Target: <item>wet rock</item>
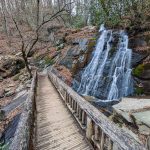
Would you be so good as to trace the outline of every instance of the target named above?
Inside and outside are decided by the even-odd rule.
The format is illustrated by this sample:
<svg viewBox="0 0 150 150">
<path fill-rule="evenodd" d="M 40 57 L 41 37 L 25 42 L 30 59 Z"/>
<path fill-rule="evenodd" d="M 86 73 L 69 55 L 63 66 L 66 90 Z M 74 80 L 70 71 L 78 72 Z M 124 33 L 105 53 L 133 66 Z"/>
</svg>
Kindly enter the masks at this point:
<svg viewBox="0 0 150 150">
<path fill-rule="evenodd" d="M 60 60 L 59 64 L 64 66 L 71 70 L 71 71 L 73 75 L 77 73 L 80 69 L 85 67 L 85 65 L 89 62 L 91 55 L 92 52 L 94 48 L 93 48 L 95 45 L 95 40 L 91 39 L 88 39 L 85 38 L 81 39 L 76 39 L 76 45 L 75 45 L 68 49 L 66 54 L 62 60 Z"/>
<path fill-rule="evenodd" d="M 135 52 L 133 52 L 132 55 L 132 59 L 131 63 L 133 67 L 138 65 L 138 63 L 139 65 L 141 61 L 142 63 L 142 60 L 148 55 L 146 54 L 142 54 Z"/>
<path fill-rule="evenodd" d="M 82 95 L 84 98 L 85 99 L 90 102 L 93 102 L 97 99 L 95 97 L 86 95 Z"/>
<path fill-rule="evenodd" d="M 129 47 L 136 49 L 134 48 L 139 47 L 147 46 L 147 45 L 146 41 L 142 38 L 132 38 L 131 40 L 130 38 Z"/>
<path fill-rule="evenodd" d="M 134 77 L 136 85 L 135 88 L 135 94 L 139 95 L 140 94 L 150 94 L 150 64 L 142 64 L 138 65 L 138 66 L 134 68 L 132 73 Z M 140 88 L 139 86 L 140 84 Z M 141 91 L 143 92 L 140 92 Z"/>
</svg>

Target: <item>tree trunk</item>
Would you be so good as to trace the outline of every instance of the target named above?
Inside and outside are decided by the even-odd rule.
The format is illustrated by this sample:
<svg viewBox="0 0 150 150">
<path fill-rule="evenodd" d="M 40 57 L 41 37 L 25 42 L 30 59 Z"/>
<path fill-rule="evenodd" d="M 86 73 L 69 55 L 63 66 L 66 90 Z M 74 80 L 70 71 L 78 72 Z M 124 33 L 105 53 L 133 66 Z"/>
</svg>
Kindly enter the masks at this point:
<svg viewBox="0 0 150 150">
<path fill-rule="evenodd" d="M 29 77 L 32 78 L 32 76 L 31 69 L 29 67 L 28 60 L 24 51 L 22 49 L 22 57 L 23 57 L 26 68 L 29 74 Z"/>
</svg>

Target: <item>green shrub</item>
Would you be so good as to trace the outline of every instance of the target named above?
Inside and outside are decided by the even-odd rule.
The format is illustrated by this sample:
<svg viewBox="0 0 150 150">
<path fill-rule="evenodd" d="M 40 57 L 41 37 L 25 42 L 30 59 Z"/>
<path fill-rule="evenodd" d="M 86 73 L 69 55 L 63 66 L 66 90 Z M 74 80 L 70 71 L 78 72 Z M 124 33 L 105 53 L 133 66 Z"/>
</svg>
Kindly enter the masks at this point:
<svg viewBox="0 0 150 150">
<path fill-rule="evenodd" d="M 144 66 L 145 65 L 141 64 L 139 65 L 134 69 L 133 70 L 133 75 L 138 76 L 142 75 L 142 74 L 144 70 Z"/>
<path fill-rule="evenodd" d="M 85 23 L 84 18 L 81 14 L 81 16 L 76 16 L 72 18 L 72 25 L 73 27 L 78 29 L 79 28 L 80 28 L 84 27 Z"/>
<path fill-rule="evenodd" d="M 144 91 L 143 87 L 136 87 L 135 92 L 137 95 L 141 95 L 145 92 Z"/>
</svg>

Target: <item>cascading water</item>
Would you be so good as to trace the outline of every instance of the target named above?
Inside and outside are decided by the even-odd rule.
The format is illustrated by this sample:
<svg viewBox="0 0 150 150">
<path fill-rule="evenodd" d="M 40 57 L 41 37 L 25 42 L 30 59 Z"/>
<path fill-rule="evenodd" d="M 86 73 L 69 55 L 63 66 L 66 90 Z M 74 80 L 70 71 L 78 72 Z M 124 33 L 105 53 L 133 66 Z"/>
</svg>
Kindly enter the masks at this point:
<svg viewBox="0 0 150 150">
<path fill-rule="evenodd" d="M 82 75 L 81 80 L 79 87 L 77 91 L 81 94 L 84 95 L 88 95 L 96 97 L 100 99 L 107 100 L 109 101 L 116 100 L 124 96 L 126 96 L 132 93 L 131 76 L 131 64 L 132 50 L 128 49 L 128 37 L 125 33 L 124 31 L 114 32 L 111 30 L 106 30 L 103 24 L 100 29 L 101 34 L 97 42 L 96 48 L 95 50 L 91 61 L 85 69 Z M 115 39 L 118 35 L 118 46 L 114 47 Z"/>
</svg>

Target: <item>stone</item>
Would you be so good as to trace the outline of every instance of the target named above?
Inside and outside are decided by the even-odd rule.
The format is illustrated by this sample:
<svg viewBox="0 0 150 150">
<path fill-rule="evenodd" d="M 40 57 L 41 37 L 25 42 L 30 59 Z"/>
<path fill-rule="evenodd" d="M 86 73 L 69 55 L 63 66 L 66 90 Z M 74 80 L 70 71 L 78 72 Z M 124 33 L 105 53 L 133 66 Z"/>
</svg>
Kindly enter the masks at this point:
<svg viewBox="0 0 150 150">
<path fill-rule="evenodd" d="M 24 75 L 20 75 L 19 78 L 20 82 L 21 81 L 24 79 Z"/>
<path fill-rule="evenodd" d="M 31 87 L 31 84 L 26 84 L 26 87 L 29 88 Z"/>
<path fill-rule="evenodd" d="M 0 73 L 3 78 L 11 77 L 17 74 L 18 72 L 19 74 L 19 71 L 25 67 L 25 64 L 22 58 L 9 55 L 8 56 L 4 56 L 0 59 L 3 59 L 1 60 Z"/>
<path fill-rule="evenodd" d="M 82 95 L 84 98 L 85 99 L 90 102 L 93 102 L 97 99 L 95 97 L 86 95 Z"/>
<path fill-rule="evenodd" d="M 22 52 L 19 52 L 15 55 L 17 56 L 21 56 L 22 54 Z"/>
<path fill-rule="evenodd" d="M 7 97 L 11 96 L 15 94 L 15 92 L 16 91 L 12 90 L 6 93 L 5 94 L 6 98 Z"/>
<path fill-rule="evenodd" d="M 15 86 L 16 85 L 12 83 L 7 86 L 9 88 L 10 88 Z"/>
<path fill-rule="evenodd" d="M 4 97 L 4 93 L 5 93 L 4 89 L 0 89 L 0 98 L 3 98 Z"/>
<path fill-rule="evenodd" d="M 121 102 L 113 106 L 112 106 L 115 113 L 119 114 L 120 115 L 129 122 L 133 122 L 132 118 L 130 116 L 135 113 L 138 112 L 142 112 L 146 110 L 148 110 L 150 113 L 150 99 L 146 99 L 130 98 L 123 98 Z"/>
<path fill-rule="evenodd" d="M 20 84 L 16 90 L 17 93 L 23 90 L 24 90 L 25 86 L 24 88 L 24 85 Z"/>
<path fill-rule="evenodd" d="M 137 120 L 146 125 L 150 128 L 150 109 L 146 111 L 132 113 L 132 115 L 135 119 L 136 120 Z M 149 99 L 149 101 L 150 101 L 150 100 Z"/>
<path fill-rule="evenodd" d="M 140 134 L 147 135 L 149 136 L 150 134 L 150 128 L 145 125 L 139 125 L 138 127 L 140 128 L 138 130 Z"/>
<path fill-rule="evenodd" d="M 11 90 L 10 86 L 9 88 L 6 88 L 4 89 L 5 93 L 10 92 L 8 91 L 12 91 Z"/>
<path fill-rule="evenodd" d="M 150 99 L 133 98 L 122 98 L 121 102 L 118 104 L 113 106 L 114 109 L 117 110 L 128 112 L 131 112 L 144 109 L 150 109 Z"/>
<path fill-rule="evenodd" d="M 0 77 L 0 82 L 4 81 L 3 80 L 3 77 L 1 75 Z"/>
</svg>

